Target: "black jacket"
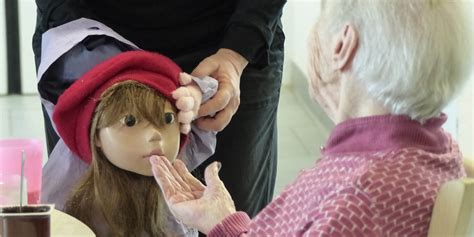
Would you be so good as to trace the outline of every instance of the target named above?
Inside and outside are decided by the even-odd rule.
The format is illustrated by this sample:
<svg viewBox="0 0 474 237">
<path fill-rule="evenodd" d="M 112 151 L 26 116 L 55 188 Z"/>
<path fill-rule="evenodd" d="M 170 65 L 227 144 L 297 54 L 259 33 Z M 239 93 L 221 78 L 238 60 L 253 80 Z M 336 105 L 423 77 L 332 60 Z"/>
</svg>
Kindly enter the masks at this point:
<svg viewBox="0 0 474 237">
<path fill-rule="evenodd" d="M 268 51 L 276 33 L 283 36 L 280 19 L 285 0 L 140 0 L 36 0 L 38 8 L 37 28 L 34 38 L 33 45 L 36 56 L 40 55 L 40 35 L 50 28 L 81 17 L 85 17 L 97 20 L 107 25 L 143 49 L 159 52 L 172 58 L 178 58 L 182 55 L 188 55 L 198 50 L 207 49 L 211 52 L 219 48 L 229 48 L 243 55 L 251 64 L 264 66 L 268 64 Z"/>
</svg>

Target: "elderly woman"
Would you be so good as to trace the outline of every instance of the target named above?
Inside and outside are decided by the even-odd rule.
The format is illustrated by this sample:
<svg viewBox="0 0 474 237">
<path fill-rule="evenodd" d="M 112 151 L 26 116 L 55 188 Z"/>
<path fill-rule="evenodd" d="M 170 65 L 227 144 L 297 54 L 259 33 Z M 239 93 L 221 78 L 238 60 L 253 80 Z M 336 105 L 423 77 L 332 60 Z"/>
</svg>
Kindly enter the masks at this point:
<svg viewBox="0 0 474 237">
<path fill-rule="evenodd" d="M 472 7 L 463 7 L 461 1 L 414 0 L 404 1 L 347 0 L 343 1 L 331 0 L 322 4 L 322 14 L 310 37 L 311 53 L 310 86 L 311 94 L 337 125 L 332 132 L 315 166 L 302 171 L 296 180 L 289 186 L 252 220 L 245 213 L 236 211 L 231 198 L 218 176 L 219 164 L 213 163 L 205 170 L 206 187 L 188 173 L 181 162 L 171 164 L 164 157 L 151 157 L 154 174 L 174 215 L 187 225 L 195 227 L 211 236 L 426 236 L 436 195 L 440 185 L 447 181 L 465 176 L 461 160 L 462 156 L 456 143 L 442 128 L 447 118 L 441 111 L 457 92 L 469 75 L 472 56 L 472 37 L 468 23 L 469 15 L 463 11 Z"/>
</svg>

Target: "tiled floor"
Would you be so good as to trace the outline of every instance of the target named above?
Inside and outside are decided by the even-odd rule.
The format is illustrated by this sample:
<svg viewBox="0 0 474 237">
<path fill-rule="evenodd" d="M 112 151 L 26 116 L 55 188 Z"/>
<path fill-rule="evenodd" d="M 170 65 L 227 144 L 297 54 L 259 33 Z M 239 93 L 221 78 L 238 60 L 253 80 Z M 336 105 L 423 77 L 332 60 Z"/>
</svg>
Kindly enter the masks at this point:
<svg viewBox="0 0 474 237">
<path fill-rule="evenodd" d="M 280 193 L 283 188 L 295 178 L 301 168 L 309 166 L 314 163 L 320 147 L 323 143 L 327 136 L 327 129 L 323 129 L 314 116 L 306 106 L 302 99 L 293 92 L 291 88 L 284 87 L 282 90 L 278 115 L 278 126 L 279 138 L 278 143 L 279 149 L 278 172 L 277 177 L 275 194 Z M 40 102 L 38 95 L 27 95 L 23 96 L 0 96 L 0 138 L 39 138 L 45 140 L 43 120 Z"/>
</svg>

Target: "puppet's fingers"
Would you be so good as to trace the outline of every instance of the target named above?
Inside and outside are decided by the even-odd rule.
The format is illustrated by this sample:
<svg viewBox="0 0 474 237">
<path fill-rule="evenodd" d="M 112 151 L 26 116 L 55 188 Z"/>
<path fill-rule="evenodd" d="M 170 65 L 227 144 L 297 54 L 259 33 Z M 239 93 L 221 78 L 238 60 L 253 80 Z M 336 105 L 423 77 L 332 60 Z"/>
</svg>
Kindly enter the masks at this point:
<svg viewBox="0 0 474 237">
<path fill-rule="evenodd" d="M 188 134 L 189 133 L 191 129 L 191 125 L 188 123 L 180 125 L 180 132 L 184 134 Z"/>
<path fill-rule="evenodd" d="M 187 97 L 191 96 L 191 93 L 187 87 L 180 87 L 178 88 L 174 91 L 172 93 L 172 97 L 176 100 L 177 100 L 183 97 Z"/>
<path fill-rule="evenodd" d="M 184 72 L 180 73 L 179 78 L 180 84 L 182 85 L 186 85 L 192 82 L 192 79 L 190 75 L 186 73 L 182 73 Z"/>
<path fill-rule="evenodd" d="M 193 111 L 180 111 L 178 114 L 178 122 L 183 124 L 190 123 L 193 121 L 195 114 Z"/>
<path fill-rule="evenodd" d="M 177 108 L 182 111 L 190 111 L 194 109 L 194 106 L 195 102 L 193 97 L 187 96 L 189 97 L 181 97 L 177 100 L 176 105 Z"/>
</svg>

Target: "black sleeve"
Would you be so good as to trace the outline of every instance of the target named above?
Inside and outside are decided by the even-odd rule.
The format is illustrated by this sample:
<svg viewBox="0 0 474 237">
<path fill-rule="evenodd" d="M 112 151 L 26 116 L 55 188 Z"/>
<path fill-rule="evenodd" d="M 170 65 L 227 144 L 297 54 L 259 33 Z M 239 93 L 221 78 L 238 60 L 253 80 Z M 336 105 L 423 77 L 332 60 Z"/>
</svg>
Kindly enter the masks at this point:
<svg viewBox="0 0 474 237">
<path fill-rule="evenodd" d="M 71 15 L 70 2 L 76 0 L 36 0 L 37 9 L 36 12 L 36 25 L 34 34 L 32 40 L 33 51 L 35 56 L 36 69 L 38 69 L 40 63 L 41 55 L 42 34 L 50 29 L 71 21 L 80 18 L 72 14 Z"/>
<path fill-rule="evenodd" d="M 282 13 L 282 9 L 287 0 L 239 0 L 236 5 L 236 9 L 229 21 L 223 40 L 220 47 L 231 49 L 237 52 L 247 59 L 250 63 L 268 65 L 268 51 L 276 31 L 281 29 L 281 24 L 280 20 Z"/>
</svg>

